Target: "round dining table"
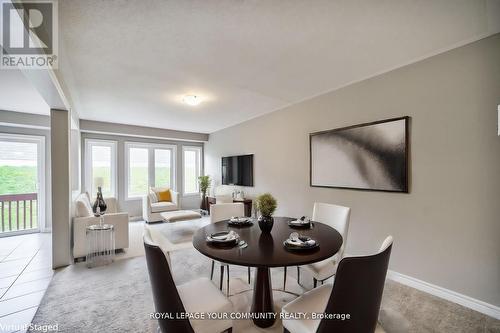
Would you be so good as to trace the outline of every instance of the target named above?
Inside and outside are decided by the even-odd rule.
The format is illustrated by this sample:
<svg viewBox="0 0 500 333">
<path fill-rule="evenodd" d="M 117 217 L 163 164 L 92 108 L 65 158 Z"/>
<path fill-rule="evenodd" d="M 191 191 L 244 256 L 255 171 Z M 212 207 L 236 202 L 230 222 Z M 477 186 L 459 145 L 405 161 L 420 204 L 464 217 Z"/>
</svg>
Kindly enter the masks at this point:
<svg viewBox="0 0 500 333">
<path fill-rule="evenodd" d="M 333 228 L 325 224 L 317 222 L 312 222 L 309 228 L 292 228 L 287 223 L 295 218 L 281 217 L 274 217 L 274 225 L 271 233 L 261 232 L 257 220 L 250 226 L 234 226 L 229 224 L 227 220 L 207 225 L 197 230 L 193 237 L 193 245 L 199 252 L 212 259 L 225 263 L 256 268 L 254 283 L 251 311 L 254 324 L 263 328 L 274 325 L 276 317 L 274 310 L 270 268 L 277 267 L 298 266 L 317 262 L 331 257 L 337 253 L 343 243 L 342 236 Z M 219 247 L 207 242 L 206 238 L 213 233 L 232 229 L 239 235 L 240 239 L 247 243 L 246 247 L 237 246 L 230 248 Z M 320 243 L 318 248 L 305 250 L 291 250 L 285 249 L 284 242 L 294 230 L 302 236 L 308 236 Z"/>
</svg>

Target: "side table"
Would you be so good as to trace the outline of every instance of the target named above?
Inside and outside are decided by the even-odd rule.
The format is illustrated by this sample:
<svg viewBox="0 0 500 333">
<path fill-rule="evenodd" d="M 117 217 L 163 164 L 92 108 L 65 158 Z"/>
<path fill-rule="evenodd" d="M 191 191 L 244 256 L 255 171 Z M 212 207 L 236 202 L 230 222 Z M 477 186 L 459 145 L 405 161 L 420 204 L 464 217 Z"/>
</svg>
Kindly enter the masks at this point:
<svg viewBox="0 0 500 333">
<path fill-rule="evenodd" d="M 115 241 L 114 226 L 110 224 L 98 224 L 89 226 L 86 229 L 87 253 L 86 257 L 87 267 L 91 268 L 102 265 L 106 265 L 112 263 L 115 255 Z"/>
</svg>

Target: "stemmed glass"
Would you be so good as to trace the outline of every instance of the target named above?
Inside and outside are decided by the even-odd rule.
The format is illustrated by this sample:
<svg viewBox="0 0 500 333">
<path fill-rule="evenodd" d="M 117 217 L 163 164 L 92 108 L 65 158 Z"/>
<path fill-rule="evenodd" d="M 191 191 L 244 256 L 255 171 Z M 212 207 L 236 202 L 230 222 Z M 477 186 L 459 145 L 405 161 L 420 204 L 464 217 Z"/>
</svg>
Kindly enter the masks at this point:
<svg viewBox="0 0 500 333">
<path fill-rule="evenodd" d="M 104 219 L 103 217 L 104 213 L 103 212 L 102 214 L 99 206 L 96 207 L 96 212 L 94 214 L 95 217 L 99 217 L 99 225 L 102 227 L 104 223 Z"/>
</svg>

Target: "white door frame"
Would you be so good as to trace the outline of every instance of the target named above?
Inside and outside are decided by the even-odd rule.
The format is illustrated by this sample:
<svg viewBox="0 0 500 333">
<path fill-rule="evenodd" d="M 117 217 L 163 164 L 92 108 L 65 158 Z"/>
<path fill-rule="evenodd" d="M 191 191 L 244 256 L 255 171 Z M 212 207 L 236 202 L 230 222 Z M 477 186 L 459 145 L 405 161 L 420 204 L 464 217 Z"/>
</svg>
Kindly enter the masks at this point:
<svg viewBox="0 0 500 333">
<path fill-rule="evenodd" d="M 0 233 L 0 237 L 39 232 L 46 230 L 46 177 L 45 168 L 46 164 L 45 145 L 45 136 L 31 135 L 18 134 L 0 133 L 0 141 L 31 143 L 37 144 L 37 176 L 38 180 L 37 189 L 37 222 L 38 226 L 36 229 L 32 229 Z"/>
</svg>

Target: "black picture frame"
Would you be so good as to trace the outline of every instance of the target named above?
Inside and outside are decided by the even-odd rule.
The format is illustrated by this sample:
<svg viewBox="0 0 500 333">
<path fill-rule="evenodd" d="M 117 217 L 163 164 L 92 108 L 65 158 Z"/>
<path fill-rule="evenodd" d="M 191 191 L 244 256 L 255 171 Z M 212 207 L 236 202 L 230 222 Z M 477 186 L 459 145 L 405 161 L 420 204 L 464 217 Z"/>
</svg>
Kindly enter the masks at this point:
<svg viewBox="0 0 500 333">
<path fill-rule="evenodd" d="M 409 193 L 410 175 L 410 142 L 410 117 L 408 116 L 399 117 L 386 119 L 354 125 L 322 131 L 314 132 L 309 134 L 309 187 L 346 189 L 360 191 L 390 192 L 395 193 Z M 405 160 L 404 167 L 404 177 L 403 188 L 400 190 L 384 189 L 340 186 L 324 185 L 314 185 L 313 182 L 312 176 L 313 171 L 312 140 L 314 136 L 329 133 L 348 130 L 361 127 L 365 127 L 395 121 L 400 121 L 404 119 L 405 141 L 405 152 L 404 156 Z"/>
</svg>

